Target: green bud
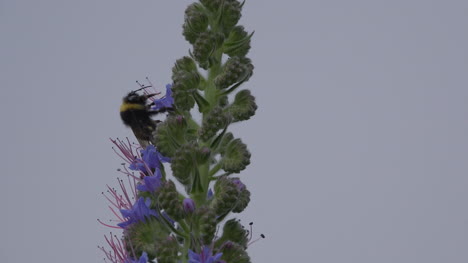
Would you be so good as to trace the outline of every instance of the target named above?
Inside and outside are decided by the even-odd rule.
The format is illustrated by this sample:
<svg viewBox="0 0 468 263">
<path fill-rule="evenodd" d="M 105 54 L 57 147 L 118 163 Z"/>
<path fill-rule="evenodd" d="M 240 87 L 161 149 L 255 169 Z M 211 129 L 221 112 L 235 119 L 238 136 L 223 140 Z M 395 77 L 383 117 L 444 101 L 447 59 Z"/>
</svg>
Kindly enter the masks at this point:
<svg viewBox="0 0 468 263">
<path fill-rule="evenodd" d="M 192 141 L 179 147 L 176 151 L 174 155 L 171 160 L 171 167 L 173 172 L 173 176 L 180 182 L 186 186 L 186 187 L 192 184 L 194 179 L 194 171 L 198 170 L 198 166 L 208 161 L 211 155 L 211 151 L 205 147 L 200 147 L 196 141 Z"/>
<path fill-rule="evenodd" d="M 185 15 L 185 22 L 183 26 L 183 34 L 187 40 L 193 45 L 198 35 L 206 30 L 208 26 L 208 18 L 202 5 L 197 3 L 193 3 L 186 8 Z"/>
<path fill-rule="evenodd" d="M 246 146 L 240 139 L 234 139 L 228 144 L 225 150 L 221 153 L 222 157 L 222 166 L 223 170 L 229 173 L 239 173 L 240 171 L 245 169 L 248 164 L 250 164 L 250 159 L 251 155 Z"/>
<path fill-rule="evenodd" d="M 203 141 L 207 141 L 215 135 L 220 130 L 225 128 L 232 120 L 231 115 L 223 111 L 220 107 L 214 107 L 207 115 L 202 124 L 202 126 L 198 133 L 200 137 Z"/>
<path fill-rule="evenodd" d="M 225 133 L 217 149 L 221 155 L 224 155 L 226 152 L 227 146 L 234 138 L 233 134 L 230 132 L 226 132 L 228 133 Z"/>
<path fill-rule="evenodd" d="M 240 57 L 244 57 L 249 52 L 250 48 L 251 37 L 253 36 L 253 33 L 249 34 L 245 31 L 243 26 L 235 26 L 230 33 L 223 45 L 223 52 L 231 57 L 237 56 Z"/>
<path fill-rule="evenodd" d="M 216 216 L 215 212 L 211 209 L 207 207 L 200 207 L 202 208 L 196 210 L 198 221 L 200 236 L 204 244 L 207 245 L 211 244 L 215 234 L 217 225 Z"/>
<path fill-rule="evenodd" d="M 230 219 L 224 224 L 222 236 L 217 240 L 216 239 L 215 247 L 219 247 L 224 243 L 227 241 L 231 241 L 241 245 L 242 247 L 246 247 L 248 242 L 248 233 L 240 223 L 239 220 L 234 219 Z"/>
<path fill-rule="evenodd" d="M 170 233 L 167 229 L 158 219 L 154 218 L 150 218 L 145 222 L 141 222 L 131 225 L 124 233 L 124 237 L 127 244 L 131 244 L 132 247 L 126 250 L 133 251 L 137 254 L 142 254 L 143 252 L 147 252 L 149 257 L 152 258 L 156 257 L 158 244 Z"/>
<path fill-rule="evenodd" d="M 182 58 L 177 60 L 172 70 L 172 74 L 173 86 L 172 86 L 174 102 L 177 109 L 188 111 L 195 105 L 195 101 L 192 95 L 197 89 L 199 85 L 201 80 L 201 76 L 198 72 L 197 67 L 195 63 L 191 58 L 187 57 Z"/>
<path fill-rule="evenodd" d="M 228 34 L 232 29 L 238 22 L 241 17 L 242 6 L 241 5 L 238 1 L 234 0 L 229 0 L 231 1 L 224 1 L 224 3 L 222 13 L 221 21 L 225 33 Z"/>
<path fill-rule="evenodd" d="M 191 131 L 185 118 L 183 115 L 170 114 L 165 121 L 158 124 L 156 129 L 153 135 L 152 143 L 157 146 L 158 150 L 165 156 L 170 157 L 174 156 L 176 150 L 183 144 L 196 138 L 196 134 L 192 131 Z"/>
<path fill-rule="evenodd" d="M 230 87 L 235 84 L 240 84 L 248 80 L 252 76 L 254 67 L 251 63 L 251 60 L 245 57 L 230 57 L 223 67 L 223 72 L 215 78 L 214 82 L 218 89 L 226 89 Z"/>
<path fill-rule="evenodd" d="M 174 263 L 178 262 L 178 254 L 180 246 L 175 238 L 171 236 L 167 236 L 166 239 L 161 242 L 159 242 L 157 252 L 158 250 L 157 258 L 157 262 L 160 263 Z"/>
<path fill-rule="evenodd" d="M 175 69 L 176 66 L 174 66 L 172 75 L 172 79 L 174 83 L 179 88 L 186 91 L 191 92 L 195 91 L 197 89 L 200 82 L 201 77 L 196 69 L 194 70 L 182 70 L 184 69 L 176 70 Z"/>
<path fill-rule="evenodd" d="M 196 90 L 197 89 L 200 82 L 200 76 L 197 71 L 182 71 L 182 70 L 172 74 L 172 79 L 174 83 L 177 87 L 178 88 L 188 92 L 192 92 Z"/>
<path fill-rule="evenodd" d="M 245 209 L 248 205 L 250 201 L 250 191 L 245 188 L 246 189 L 241 190 L 236 204 L 232 210 L 232 212 L 236 213 L 240 213 L 245 210 Z"/>
<path fill-rule="evenodd" d="M 244 263 L 251 263 L 250 258 L 242 245 L 230 241 L 226 241 L 221 247 L 219 251 L 223 253 L 221 259 L 227 262 Z"/>
<path fill-rule="evenodd" d="M 198 37 L 193 45 L 193 56 L 198 63 L 201 68 L 206 69 L 211 65 L 211 60 L 214 59 L 212 56 L 216 49 L 221 46 L 224 40 L 224 36 L 222 34 L 209 31 L 203 32 L 198 35 Z"/>
<path fill-rule="evenodd" d="M 236 206 L 240 192 L 235 183 L 231 179 L 226 176 L 221 176 L 216 182 L 214 188 L 215 193 L 214 198 L 211 204 L 214 210 L 218 216 L 224 216 L 232 210 Z"/>
<path fill-rule="evenodd" d="M 223 108 L 228 105 L 229 102 L 228 97 L 229 96 L 220 96 L 218 100 L 218 105 Z"/>
<path fill-rule="evenodd" d="M 195 103 L 195 101 L 190 92 L 188 92 L 184 90 L 180 87 L 176 85 L 172 85 L 174 102 L 176 108 L 185 111 L 189 111 L 194 107 Z"/>
<path fill-rule="evenodd" d="M 174 183 L 170 180 L 163 183 L 159 191 L 158 199 L 161 207 L 170 217 L 176 221 L 178 221 L 183 218 L 184 214 L 183 206 L 181 201 L 179 198 L 179 194 L 176 188 Z"/>
<path fill-rule="evenodd" d="M 164 156 L 171 157 L 173 156 L 175 151 L 179 146 L 180 144 L 184 142 L 187 130 L 187 122 L 182 115 L 169 115 L 166 120 L 158 124 L 153 134 L 153 138 L 152 142 Z"/>
<path fill-rule="evenodd" d="M 184 71 L 188 72 L 197 71 L 197 67 L 194 61 L 189 57 L 185 56 L 180 59 L 177 60 L 173 68 L 172 69 L 172 73 L 175 74 L 180 71 Z"/>
<path fill-rule="evenodd" d="M 248 90 L 242 90 L 236 94 L 233 104 L 228 107 L 228 110 L 232 116 L 234 122 L 240 121 L 247 120 L 254 115 L 257 108 L 257 106 L 255 102 L 255 97 L 250 94 L 252 93 Z"/>
</svg>

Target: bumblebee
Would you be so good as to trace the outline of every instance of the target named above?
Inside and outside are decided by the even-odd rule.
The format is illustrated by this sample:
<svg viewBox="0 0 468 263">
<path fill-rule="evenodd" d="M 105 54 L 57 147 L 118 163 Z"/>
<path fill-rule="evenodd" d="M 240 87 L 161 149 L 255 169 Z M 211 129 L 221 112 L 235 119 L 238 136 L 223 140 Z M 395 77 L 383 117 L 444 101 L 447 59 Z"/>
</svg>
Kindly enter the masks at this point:
<svg viewBox="0 0 468 263">
<path fill-rule="evenodd" d="M 151 116 L 171 110 L 173 108 L 163 108 L 156 110 L 152 110 L 151 107 L 155 102 L 148 104 L 148 99 L 160 93 L 147 94 L 141 95 L 136 92 L 150 87 L 152 86 L 142 86 L 140 89 L 129 92 L 123 99 L 120 108 L 120 115 L 122 120 L 125 125 L 131 128 L 140 145 L 144 148 L 148 145 L 151 140 L 153 131 L 155 130 L 156 126 L 159 121 L 151 119 Z"/>
</svg>

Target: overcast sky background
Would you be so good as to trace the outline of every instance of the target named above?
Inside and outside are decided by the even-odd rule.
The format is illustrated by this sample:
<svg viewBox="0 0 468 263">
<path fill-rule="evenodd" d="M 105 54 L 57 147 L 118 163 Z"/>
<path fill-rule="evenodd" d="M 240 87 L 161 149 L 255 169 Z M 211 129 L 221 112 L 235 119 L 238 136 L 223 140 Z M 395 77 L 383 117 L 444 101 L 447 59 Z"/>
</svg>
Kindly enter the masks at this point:
<svg viewBox="0 0 468 263">
<path fill-rule="evenodd" d="M 255 75 L 244 87 L 252 90 L 259 106 L 256 116 L 249 121 L 233 126 L 233 133 L 246 142 L 252 154 L 252 164 L 240 175 L 252 192 L 252 202 L 240 218 L 246 223 L 254 220 L 254 234 L 264 233 L 268 238 L 248 248 L 253 262 L 388 263 L 405 263 L 468 262 L 468 120 L 468 1 L 399 0 L 249 1 L 245 4 L 241 23 L 250 31 L 255 30 L 250 56 L 255 66 Z M 109 138 L 131 136 L 131 132 L 121 124 L 118 113 L 121 98 L 147 76 L 160 88 L 170 81 L 170 72 L 175 60 L 187 54 L 190 47 L 181 34 L 184 10 L 191 1 L 55 0 L 28 1 L 0 0 L 0 115 L 1 119 L 0 156 L 2 179 L 0 186 L 1 224 L 0 247 L 1 262 L 102 262 L 103 255 L 95 246 L 105 244 L 103 235 L 111 230 L 97 223 L 96 218 L 111 219 L 101 193 L 107 184 L 115 186 L 120 159 L 112 152 Z"/>
</svg>

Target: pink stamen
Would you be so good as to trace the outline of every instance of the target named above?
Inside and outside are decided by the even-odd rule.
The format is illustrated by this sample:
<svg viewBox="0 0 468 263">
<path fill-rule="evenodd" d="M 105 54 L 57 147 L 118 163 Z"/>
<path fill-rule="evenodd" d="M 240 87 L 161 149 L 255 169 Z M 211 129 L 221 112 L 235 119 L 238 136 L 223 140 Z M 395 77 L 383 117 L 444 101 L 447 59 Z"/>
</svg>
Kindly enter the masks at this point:
<svg viewBox="0 0 468 263">
<path fill-rule="evenodd" d="M 109 138 L 114 145 L 119 149 L 120 153 L 113 147 L 112 148 L 115 153 L 122 159 L 126 162 L 130 164 L 134 162 L 136 159 L 141 157 L 138 148 L 133 145 L 132 144 L 128 138 L 126 138 L 126 142 L 123 141 L 117 138 L 116 140 Z"/>
</svg>

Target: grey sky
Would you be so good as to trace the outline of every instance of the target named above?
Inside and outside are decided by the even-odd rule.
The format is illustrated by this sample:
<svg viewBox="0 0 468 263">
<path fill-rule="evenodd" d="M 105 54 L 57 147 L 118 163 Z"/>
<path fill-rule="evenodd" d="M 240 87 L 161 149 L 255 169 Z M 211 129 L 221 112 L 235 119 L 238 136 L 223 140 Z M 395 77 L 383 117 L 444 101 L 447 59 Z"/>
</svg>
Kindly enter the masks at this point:
<svg viewBox="0 0 468 263">
<path fill-rule="evenodd" d="M 252 153 L 252 164 L 240 175 L 253 194 L 250 206 L 240 217 L 246 222 L 254 221 L 254 234 L 264 233 L 268 238 L 248 248 L 253 262 L 388 263 L 441 262 L 462 263 L 468 262 L 468 176 L 468 33 L 468 1 L 369 0 L 345 1 L 250 1 L 246 3 L 241 23 L 250 31 L 255 30 L 250 56 L 255 66 L 255 74 L 244 88 L 250 88 L 257 99 L 259 110 L 254 118 L 233 128 L 234 133 L 245 141 Z M 106 184 L 114 186 L 120 161 L 113 153 L 108 138 L 131 136 L 131 132 L 120 123 L 118 112 L 121 97 L 147 76 L 162 89 L 170 80 L 170 71 L 175 60 L 187 54 L 189 47 L 181 35 L 184 8 L 193 1 L 125 1 L 121 0 L 41 1 L 0 0 L 0 63 L 1 165 L 3 172 L 0 188 L 1 223 L 0 248 L 1 262 L 18 263 L 32 259 L 36 262 L 100 262 L 103 256 L 95 246 L 104 244 L 103 234 L 111 231 L 96 222 L 96 218 L 107 219 L 111 217 L 101 196 Z"/>
</svg>

